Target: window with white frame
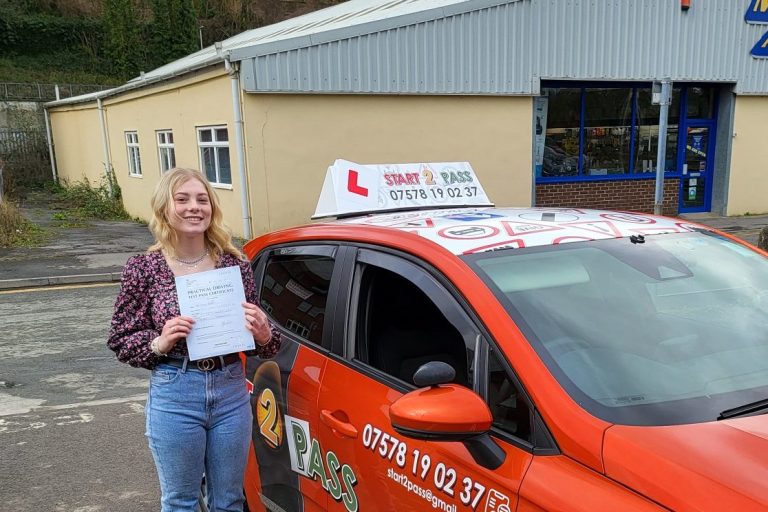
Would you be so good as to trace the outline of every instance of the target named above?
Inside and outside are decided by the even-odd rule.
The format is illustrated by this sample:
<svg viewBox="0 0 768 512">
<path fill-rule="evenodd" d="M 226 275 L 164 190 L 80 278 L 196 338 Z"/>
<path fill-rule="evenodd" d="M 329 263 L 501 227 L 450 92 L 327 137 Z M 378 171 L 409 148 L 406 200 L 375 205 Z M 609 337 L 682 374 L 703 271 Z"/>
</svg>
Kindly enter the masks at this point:
<svg viewBox="0 0 768 512">
<path fill-rule="evenodd" d="M 129 171 L 129 175 L 134 176 L 142 176 L 140 154 L 138 137 L 138 133 L 135 131 L 126 131 L 125 136 L 127 151 Z"/>
<path fill-rule="evenodd" d="M 211 183 L 231 185 L 232 181 L 229 149 L 228 140 L 228 131 L 226 126 L 214 126 L 210 127 L 199 127 L 197 130 L 200 155 L 201 169 Z"/>
<path fill-rule="evenodd" d="M 160 168 L 161 174 L 176 166 L 173 133 L 171 130 L 157 130 L 157 142 Z"/>
</svg>

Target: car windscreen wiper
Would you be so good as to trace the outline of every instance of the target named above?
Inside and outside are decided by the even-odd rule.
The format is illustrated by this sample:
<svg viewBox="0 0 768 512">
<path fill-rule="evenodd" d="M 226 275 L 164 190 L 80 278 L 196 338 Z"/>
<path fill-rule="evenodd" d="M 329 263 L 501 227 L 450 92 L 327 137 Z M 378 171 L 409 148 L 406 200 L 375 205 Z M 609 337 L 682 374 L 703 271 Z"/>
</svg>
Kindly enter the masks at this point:
<svg viewBox="0 0 768 512">
<path fill-rule="evenodd" d="M 764 399 L 733 408 L 722 411 L 716 420 L 722 420 L 736 417 L 749 415 L 753 413 L 764 413 L 768 412 L 768 399 Z"/>
</svg>

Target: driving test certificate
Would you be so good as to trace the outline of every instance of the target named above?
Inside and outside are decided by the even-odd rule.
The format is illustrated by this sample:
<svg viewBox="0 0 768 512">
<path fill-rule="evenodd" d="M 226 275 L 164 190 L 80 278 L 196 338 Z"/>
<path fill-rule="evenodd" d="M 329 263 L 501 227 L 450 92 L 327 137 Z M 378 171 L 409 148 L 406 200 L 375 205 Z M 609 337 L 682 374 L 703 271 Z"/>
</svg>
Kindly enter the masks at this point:
<svg viewBox="0 0 768 512">
<path fill-rule="evenodd" d="M 233 266 L 182 276 L 175 278 L 181 316 L 190 316 L 195 320 L 190 333 L 186 338 L 190 361 L 247 350 L 255 349 L 254 338 L 245 325 L 245 314 L 242 304 L 246 300 L 239 266 Z"/>
</svg>

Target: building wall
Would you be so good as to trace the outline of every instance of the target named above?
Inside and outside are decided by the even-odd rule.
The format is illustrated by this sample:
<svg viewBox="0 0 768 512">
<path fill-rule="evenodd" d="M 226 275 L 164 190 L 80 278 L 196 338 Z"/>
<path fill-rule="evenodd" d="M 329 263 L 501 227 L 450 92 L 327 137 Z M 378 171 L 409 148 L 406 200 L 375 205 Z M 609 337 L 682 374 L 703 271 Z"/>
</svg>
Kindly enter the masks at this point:
<svg viewBox="0 0 768 512">
<path fill-rule="evenodd" d="M 247 94 L 243 100 L 254 233 L 308 222 L 314 211 L 328 166 L 340 158 L 363 164 L 444 161 L 469 161 L 491 200 L 498 205 L 530 206 L 532 186 L 532 100 L 528 97 L 433 96 L 429 97 L 398 96 L 276 95 Z"/>
<path fill-rule="evenodd" d="M 768 90 L 768 60 L 751 58 L 750 51 L 766 31 L 763 25 L 745 23 L 749 0 L 719 0 L 693 1 L 689 10 L 682 10 L 679 0 L 510 0 L 504 1 L 431 2 L 381 2 L 375 8 L 364 2 L 357 13 L 345 11 L 353 6 L 334 7 L 307 18 L 290 19 L 276 28 L 262 27 L 242 39 L 234 50 L 233 59 L 242 61 L 244 84 L 249 92 L 325 92 L 344 93 L 537 95 L 540 79 L 617 80 L 652 81 L 667 77 L 674 81 L 712 81 L 736 83 L 737 94 L 765 94 Z"/>
<path fill-rule="evenodd" d="M 61 107 L 50 110 L 51 129 L 55 153 L 57 172 L 59 179 L 64 182 L 74 183 L 86 179 L 94 185 L 99 184 L 105 172 L 104 157 L 99 118 L 99 112 L 95 103 L 84 105 L 76 105 L 66 108 Z"/>
<path fill-rule="evenodd" d="M 732 144 L 732 152 L 728 196 L 727 215 L 740 215 L 748 213 L 768 213 L 768 151 L 768 141 L 766 137 L 766 122 L 768 118 L 768 97 L 751 97 L 737 96 L 736 100 Z"/>
<path fill-rule="evenodd" d="M 176 162 L 178 167 L 201 168 L 197 143 L 196 127 L 212 125 L 226 125 L 228 129 L 232 175 L 232 187 L 217 186 L 216 191 L 221 203 L 226 223 L 235 234 L 243 234 L 240 192 L 240 183 L 237 168 L 230 81 L 223 68 L 194 73 L 182 80 L 170 80 L 159 86 L 105 99 L 104 104 L 112 165 L 122 192 L 124 205 L 129 214 L 147 220 L 151 217 L 150 196 L 160 176 L 156 130 L 173 130 Z M 101 136 L 96 108 L 89 108 L 93 122 L 86 125 L 78 124 L 80 118 L 57 107 L 52 114 L 60 173 L 68 175 L 76 174 L 85 162 L 102 160 Z M 125 131 L 138 131 L 142 177 L 129 176 Z M 56 135 L 60 132 L 68 132 L 61 144 Z M 63 144 L 67 148 L 58 151 Z"/>
<path fill-rule="evenodd" d="M 537 184 L 536 189 L 536 206 L 543 207 L 568 207 L 623 210 L 653 213 L 655 200 L 655 180 L 647 179 L 643 180 L 623 180 L 588 182 Z M 663 202 L 663 214 L 668 215 L 677 215 L 678 211 L 679 179 L 665 179 Z"/>
</svg>

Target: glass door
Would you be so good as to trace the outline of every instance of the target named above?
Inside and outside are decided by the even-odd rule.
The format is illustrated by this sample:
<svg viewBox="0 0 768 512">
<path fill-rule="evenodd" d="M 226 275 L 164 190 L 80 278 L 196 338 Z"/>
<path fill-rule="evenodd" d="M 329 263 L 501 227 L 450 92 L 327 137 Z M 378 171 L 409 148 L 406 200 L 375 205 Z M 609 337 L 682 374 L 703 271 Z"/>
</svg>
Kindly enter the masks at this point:
<svg viewBox="0 0 768 512">
<path fill-rule="evenodd" d="M 685 145 L 681 179 L 680 204 L 680 213 L 703 212 L 710 211 L 711 201 L 713 149 L 712 136 L 714 132 L 714 123 L 710 121 L 689 121 L 686 125 Z"/>
</svg>

